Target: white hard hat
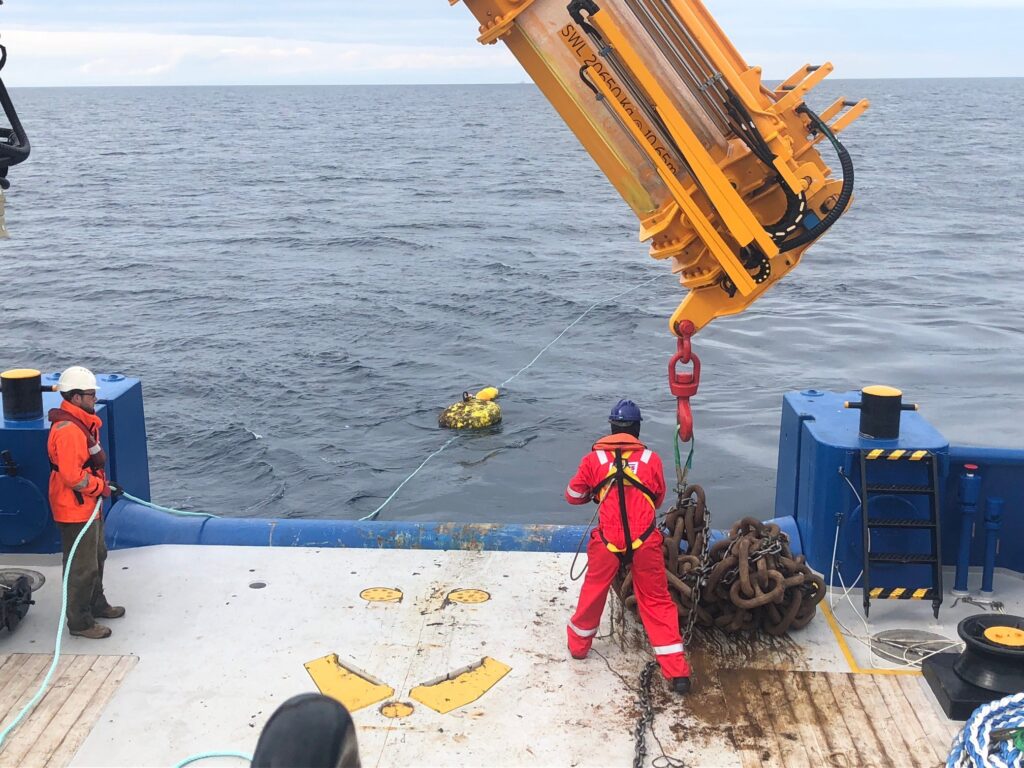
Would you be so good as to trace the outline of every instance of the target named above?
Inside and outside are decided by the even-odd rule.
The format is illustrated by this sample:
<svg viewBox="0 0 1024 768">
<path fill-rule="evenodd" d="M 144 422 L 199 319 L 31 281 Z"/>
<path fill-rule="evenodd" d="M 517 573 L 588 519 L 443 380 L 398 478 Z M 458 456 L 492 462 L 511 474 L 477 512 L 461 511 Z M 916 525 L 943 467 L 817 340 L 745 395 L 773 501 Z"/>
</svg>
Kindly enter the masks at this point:
<svg viewBox="0 0 1024 768">
<path fill-rule="evenodd" d="M 72 366 L 63 371 L 59 378 L 57 387 L 59 392 L 69 392 L 77 390 L 84 391 L 92 390 L 96 391 L 100 390 L 97 384 L 96 378 L 92 372 L 86 368 L 79 366 Z"/>
</svg>

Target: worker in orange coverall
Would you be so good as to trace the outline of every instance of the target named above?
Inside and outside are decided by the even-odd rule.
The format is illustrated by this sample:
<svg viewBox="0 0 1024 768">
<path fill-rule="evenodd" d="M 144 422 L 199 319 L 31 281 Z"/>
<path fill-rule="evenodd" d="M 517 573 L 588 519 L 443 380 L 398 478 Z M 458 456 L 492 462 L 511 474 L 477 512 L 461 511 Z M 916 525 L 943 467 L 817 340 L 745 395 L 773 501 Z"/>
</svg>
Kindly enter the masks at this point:
<svg viewBox="0 0 1024 768">
<path fill-rule="evenodd" d="M 581 659 L 587 656 L 598 629 L 610 586 L 620 567 L 631 567 L 639 613 L 662 673 L 678 694 L 690 691 L 691 670 L 685 656 L 676 608 L 669 595 L 662 549 L 663 537 L 656 524 L 656 512 L 665 496 L 664 472 L 660 457 L 638 440 L 642 418 L 639 407 L 631 400 L 621 400 L 612 410 L 609 418 L 612 434 L 600 439 L 583 459 L 565 491 L 566 501 L 578 505 L 593 501 L 599 505 L 599 525 L 592 533 L 588 547 L 588 570 L 581 590 L 578 607 L 567 626 L 568 647 L 573 658 Z"/>
<path fill-rule="evenodd" d="M 105 478 L 106 457 L 99 440 L 102 421 L 95 413 L 98 385 L 92 372 L 80 366 L 72 366 L 61 374 L 57 387 L 63 398 L 60 408 L 50 410 L 48 416 L 51 426 L 47 446 L 50 462 L 49 499 L 52 513 L 61 537 L 64 567 L 69 569 L 66 619 L 70 634 L 91 639 L 102 639 L 110 636 L 112 630 L 95 619 L 114 619 L 125 615 L 124 607 L 110 605 L 104 593 L 103 574 L 107 551 L 101 514 L 86 530 L 70 564 L 68 560 L 74 541 L 88 524 L 100 497 L 109 498 L 121 490 Z"/>
</svg>

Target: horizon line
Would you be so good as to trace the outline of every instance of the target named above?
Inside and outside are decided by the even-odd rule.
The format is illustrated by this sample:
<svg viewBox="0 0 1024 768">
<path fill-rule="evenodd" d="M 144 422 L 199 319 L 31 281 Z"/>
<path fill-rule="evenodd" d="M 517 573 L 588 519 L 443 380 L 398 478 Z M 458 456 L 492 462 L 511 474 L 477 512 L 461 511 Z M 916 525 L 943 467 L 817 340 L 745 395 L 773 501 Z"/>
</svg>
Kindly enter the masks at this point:
<svg viewBox="0 0 1024 768">
<path fill-rule="evenodd" d="M 414 86 L 437 87 L 466 86 L 479 87 L 537 85 L 531 80 L 523 80 L 518 82 L 500 81 L 483 83 L 471 82 L 426 82 L 378 83 L 371 82 L 357 83 L 182 83 L 154 84 L 34 85 L 15 85 L 7 83 L 8 88 L 12 90 L 32 88 L 41 89 L 128 88 L 209 88 L 232 87 L 242 88 L 249 87 L 257 88 L 266 87 L 405 87 Z M 951 75 L 949 76 L 909 77 L 891 76 L 830 78 L 827 82 L 878 81 L 998 80 L 1024 79 L 1024 75 L 1005 75 L 963 76 Z M 763 83 L 782 82 L 785 78 L 770 78 L 763 78 Z"/>
</svg>

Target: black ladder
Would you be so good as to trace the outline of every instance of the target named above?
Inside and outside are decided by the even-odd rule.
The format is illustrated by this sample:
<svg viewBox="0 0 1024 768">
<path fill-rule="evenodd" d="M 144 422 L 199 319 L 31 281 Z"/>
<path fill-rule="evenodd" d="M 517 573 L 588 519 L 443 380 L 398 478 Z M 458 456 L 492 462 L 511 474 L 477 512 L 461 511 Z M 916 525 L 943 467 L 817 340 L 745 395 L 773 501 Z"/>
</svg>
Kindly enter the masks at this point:
<svg viewBox="0 0 1024 768">
<path fill-rule="evenodd" d="M 863 567 L 863 600 L 865 617 L 869 614 L 870 599 L 904 599 L 931 600 L 934 614 L 937 620 L 943 597 L 938 485 L 939 477 L 938 459 L 932 452 L 924 450 L 902 450 L 872 449 L 860 451 L 862 518 L 864 562 Z M 871 586 L 871 563 L 893 565 L 931 565 L 931 584 L 907 587 L 877 588 Z M 930 551 L 925 553 L 872 551 L 871 546 L 871 531 L 876 529 L 898 529 L 908 531 L 927 531 L 930 535 Z M 929 514 L 927 518 L 905 518 L 871 517 L 869 499 L 883 495 L 928 496 Z M 889 484 L 868 482 L 869 468 L 896 462 L 907 462 L 927 467 L 927 484 Z"/>
</svg>

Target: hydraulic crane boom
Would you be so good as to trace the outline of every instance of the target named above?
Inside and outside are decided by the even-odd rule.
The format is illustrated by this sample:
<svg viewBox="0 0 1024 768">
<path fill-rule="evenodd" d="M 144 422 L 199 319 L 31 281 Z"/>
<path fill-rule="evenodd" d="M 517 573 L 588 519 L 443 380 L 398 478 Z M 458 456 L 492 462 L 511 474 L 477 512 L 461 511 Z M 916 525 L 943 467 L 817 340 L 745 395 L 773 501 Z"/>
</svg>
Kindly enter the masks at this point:
<svg viewBox="0 0 1024 768">
<path fill-rule="evenodd" d="M 804 95 L 832 71 L 832 65 L 806 66 L 773 90 L 762 83 L 760 68 L 748 66 L 699 0 L 572 0 L 485 0 L 464 0 L 481 25 L 480 43 L 505 42 L 640 220 L 640 239 L 651 243 L 650 254 L 655 259 L 670 259 L 688 294 L 670 320 L 671 331 L 685 338 L 717 317 L 741 312 L 798 263 L 805 250 L 847 210 L 852 196 L 853 166 L 836 136 L 869 106 L 840 99 L 818 116 L 804 105 Z M 839 158 L 844 177 L 835 180 L 818 150 L 822 140 L 831 144 Z"/>
</svg>

